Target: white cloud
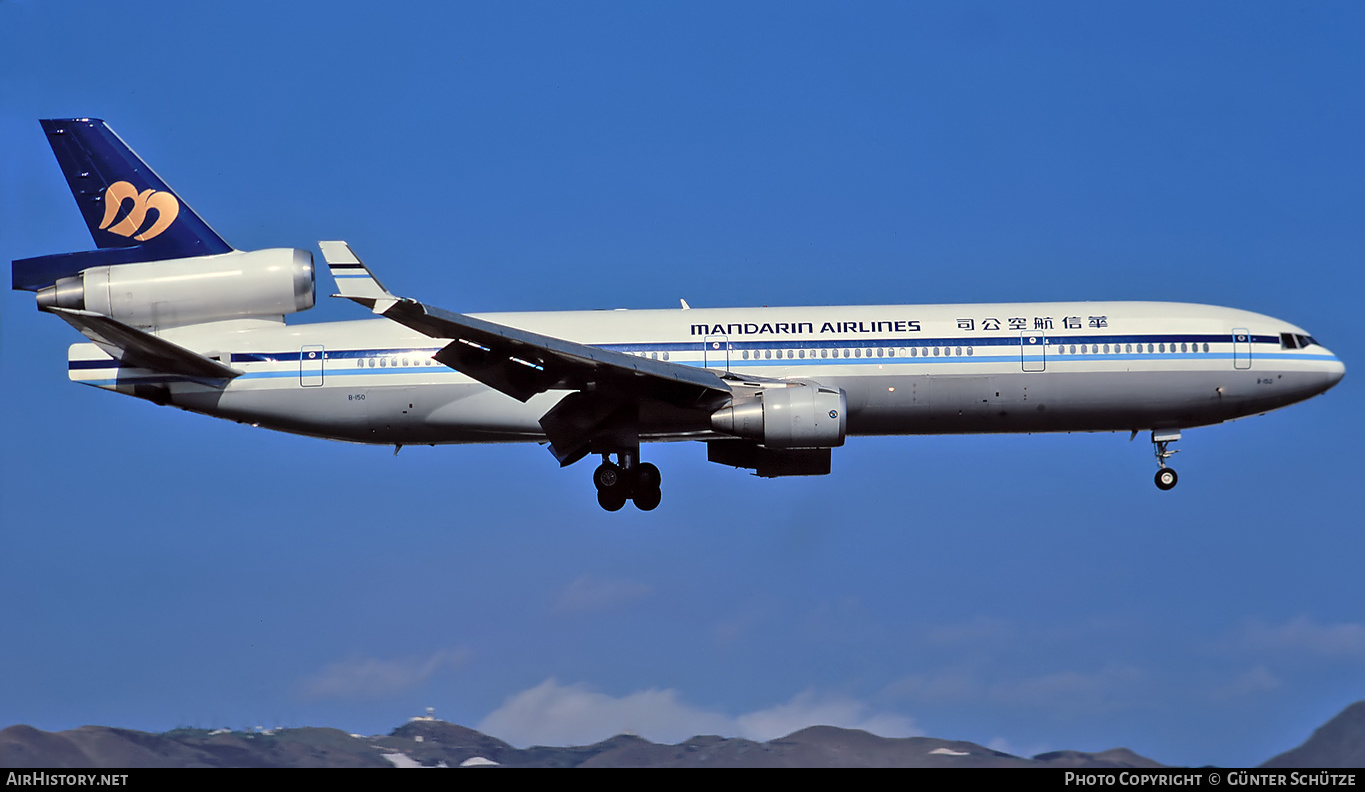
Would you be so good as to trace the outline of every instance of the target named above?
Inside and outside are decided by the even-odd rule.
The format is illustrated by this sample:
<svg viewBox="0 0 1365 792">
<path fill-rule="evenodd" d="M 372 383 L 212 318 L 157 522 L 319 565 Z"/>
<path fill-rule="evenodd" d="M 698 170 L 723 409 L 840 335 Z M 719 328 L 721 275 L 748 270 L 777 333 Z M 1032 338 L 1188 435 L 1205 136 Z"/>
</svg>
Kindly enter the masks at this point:
<svg viewBox="0 0 1365 792">
<path fill-rule="evenodd" d="M 478 730 L 518 746 L 540 745 L 583 745 L 598 742 L 620 733 L 634 733 L 656 742 L 675 743 L 696 734 L 724 734 L 732 724 L 724 716 L 694 708 L 679 701 L 675 690 L 648 689 L 617 698 L 592 690 L 584 685 L 560 685 L 555 679 L 548 679 L 539 685 L 511 696 L 504 704 L 481 721 Z"/>
<path fill-rule="evenodd" d="M 883 690 L 883 694 L 890 697 L 938 703 L 964 702 L 983 697 L 983 685 L 968 672 L 959 670 L 949 670 L 932 674 L 917 674 L 904 677 L 890 684 Z"/>
<path fill-rule="evenodd" d="M 1043 743 L 1035 743 L 1029 746 L 1017 746 L 1012 742 L 1001 736 L 993 739 L 986 745 L 989 749 L 1025 758 L 1030 758 L 1053 750 Z"/>
<path fill-rule="evenodd" d="M 909 717 L 875 712 L 862 702 L 842 696 L 823 696 L 808 690 L 798 694 L 789 702 L 735 717 L 682 703 L 676 690 L 648 689 L 617 698 L 582 685 L 562 685 L 550 678 L 536 686 L 513 696 L 477 725 L 478 730 L 517 745 L 581 745 L 595 743 L 620 733 L 632 733 L 658 743 L 674 744 L 701 733 L 743 737 L 765 742 L 815 724 L 862 729 L 883 736 L 898 737 L 919 734 Z"/>
<path fill-rule="evenodd" d="M 353 658 L 329 664 L 318 673 L 304 680 L 304 696 L 317 698 L 373 698 L 394 694 L 420 685 L 441 669 L 458 667 L 468 657 L 466 650 L 437 650 L 428 656 L 388 660 L 372 658 Z"/>
<path fill-rule="evenodd" d="M 1113 665 L 1088 673 L 1067 670 L 1028 677 L 987 681 L 981 678 L 982 673 L 959 670 L 948 670 L 934 674 L 907 676 L 887 686 L 882 693 L 886 696 L 926 702 L 945 703 L 981 702 L 1050 711 L 1071 712 L 1093 712 L 1121 708 L 1123 701 L 1131 699 L 1133 687 L 1143 679 L 1143 673 L 1131 666 Z"/>
<path fill-rule="evenodd" d="M 1305 616 L 1300 616 L 1281 625 L 1268 625 L 1258 622 L 1251 622 L 1242 629 L 1241 638 L 1243 645 L 1256 649 L 1303 653 L 1334 659 L 1356 659 L 1365 658 L 1365 625 L 1357 622 L 1322 624 L 1314 621 Z"/>
<path fill-rule="evenodd" d="M 998 619 L 983 617 L 978 617 L 966 622 L 939 626 L 928 630 L 925 636 L 927 644 L 939 646 L 971 646 L 975 647 L 996 645 L 1020 640 L 1022 632 L 1017 625 Z"/>
<path fill-rule="evenodd" d="M 1103 711 L 1120 706 L 1117 699 L 1142 677 L 1141 673 L 1130 666 L 1112 666 L 1093 673 L 1065 671 L 991 685 L 991 697 L 998 702 L 1036 708 L 1052 708 L 1065 711 Z"/>
<path fill-rule="evenodd" d="M 1215 700 L 1226 700 L 1254 694 L 1273 691 L 1281 686 L 1281 682 L 1269 669 L 1262 665 L 1258 665 L 1226 684 L 1211 691 L 1210 696 Z"/>
<path fill-rule="evenodd" d="M 809 688 L 796 695 L 791 701 L 763 710 L 739 716 L 736 720 L 739 735 L 761 741 L 771 740 L 813 725 L 826 725 L 852 729 L 860 729 L 885 737 L 905 737 L 919 734 L 911 718 L 892 714 L 872 712 L 866 703 L 848 697 L 818 694 Z"/>
<path fill-rule="evenodd" d="M 575 580 L 566 587 L 552 609 L 554 613 L 565 614 L 580 613 L 603 610 L 621 605 L 644 596 L 651 592 L 651 588 L 644 584 L 627 580 L 601 580 L 586 575 Z"/>
</svg>

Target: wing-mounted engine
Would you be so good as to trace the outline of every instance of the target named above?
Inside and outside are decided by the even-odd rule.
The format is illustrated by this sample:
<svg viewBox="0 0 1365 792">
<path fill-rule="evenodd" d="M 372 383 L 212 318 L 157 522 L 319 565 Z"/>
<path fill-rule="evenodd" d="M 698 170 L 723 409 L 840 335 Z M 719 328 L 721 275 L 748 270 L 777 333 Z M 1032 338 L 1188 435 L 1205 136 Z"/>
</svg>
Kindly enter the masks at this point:
<svg viewBox="0 0 1365 792">
<path fill-rule="evenodd" d="M 826 449 L 841 446 L 845 443 L 847 423 L 847 398 L 842 390 L 809 383 L 794 382 L 766 386 L 746 398 L 738 398 L 728 406 L 712 413 L 711 427 L 718 432 L 755 441 L 768 449 Z"/>
<path fill-rule="evenodd" d="M 276 317 L 312 308 L 315 297 L 312 253 L 302 249 L 269 249 L 249 252 L 235 251 L 216 255 L 90 267 L 37 291 L 39 308 L 59 308 L 93 312 L 139 328 L 160 328 L 241 318 Z"/>
</svg>

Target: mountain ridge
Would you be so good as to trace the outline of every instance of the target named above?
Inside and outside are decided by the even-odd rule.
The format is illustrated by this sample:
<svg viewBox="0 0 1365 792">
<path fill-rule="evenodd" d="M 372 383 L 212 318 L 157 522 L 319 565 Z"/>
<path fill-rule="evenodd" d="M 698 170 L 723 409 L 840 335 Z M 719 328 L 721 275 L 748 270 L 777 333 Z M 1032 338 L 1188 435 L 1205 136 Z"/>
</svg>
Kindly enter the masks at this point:
<svg viewBox="0 0 1365 792">
<path fill-rule="evenodd" d="M 1159 768 L 1167 766 L 1122 747 L 1094 753 L 1060 749 L 1024 758 L 968 742 L 927 737 L 885 738 L 866 731 L 829 726 L 811 726 L 766 742 L 701 734 L 672 745 L 652 742 L 635 735 L 621 734 L 590 745 L 517 747 L 473 729 L 429 718 L 414 718 L 384 735 L 362 736 L 323 726 L 251 731 L 180 729 L 157 733 L 101 726 L 84 726 L 66 731 L 47 732 L 22 724 L 0 729 L 0 767 L 89 768 L 138 767 L 448 767 L 467 766 L 560 767 L 1044 767 L 1075 769 Z M 1365 700 L 1352 704 L 1315 731 L 1305 742 L 1264 762 L 1263 768 L 1297 767 L 1331 768 L 1365 766 Z"/>
</svg>

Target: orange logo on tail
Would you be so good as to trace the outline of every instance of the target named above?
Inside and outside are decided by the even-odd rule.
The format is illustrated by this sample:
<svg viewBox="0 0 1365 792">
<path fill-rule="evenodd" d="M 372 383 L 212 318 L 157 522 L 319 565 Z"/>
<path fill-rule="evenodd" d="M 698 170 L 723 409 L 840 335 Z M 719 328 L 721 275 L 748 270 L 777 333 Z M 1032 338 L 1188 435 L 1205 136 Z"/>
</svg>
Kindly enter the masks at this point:
<svg viewBox="0 0 1365 792">
<path fill-rule="evenodd" d="M 162 233 L 178 216 L 179 202 L 172 194 L 149 189 L 139 193 L 133 185 L 126 181 L 120 181 L 108 186 L 104 196 L 106 208 L 100 227 L 116 234 L 142 241 L 150 240 Z M 125 218 L 115 226 L 109 227 L 119 212 L 125 200 L 132 200 L 132 207 Z M 145 222 L 148 210 L 157 210 L 157 219 L 147 230 L 134 236 Z"/>
</svg>

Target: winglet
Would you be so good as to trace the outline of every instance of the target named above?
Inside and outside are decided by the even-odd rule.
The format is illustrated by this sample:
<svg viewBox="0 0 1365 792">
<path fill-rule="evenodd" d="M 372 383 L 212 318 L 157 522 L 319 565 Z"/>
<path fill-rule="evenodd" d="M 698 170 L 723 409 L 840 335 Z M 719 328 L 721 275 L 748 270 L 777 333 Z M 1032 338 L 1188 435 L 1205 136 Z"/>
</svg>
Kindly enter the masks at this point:
<svg viewBox="0 0 1365 792">
<path fill-rule="evenodd" d="M 389 292 L 357 257 L 345 241 L 320 241 L 319 246 L 338 287 L 338 293 L 332 296 L 350 299 L 370 309 L 375 313 L 381 314 L 400 300 Z"/>
</svg>

